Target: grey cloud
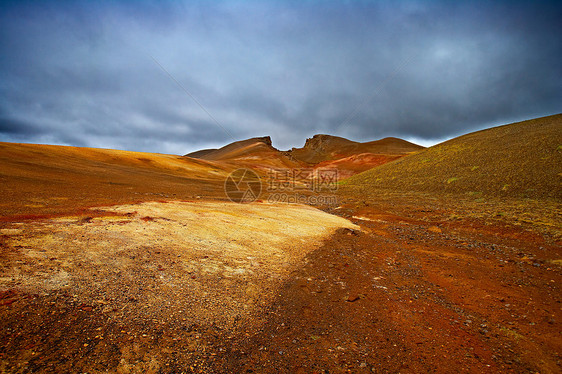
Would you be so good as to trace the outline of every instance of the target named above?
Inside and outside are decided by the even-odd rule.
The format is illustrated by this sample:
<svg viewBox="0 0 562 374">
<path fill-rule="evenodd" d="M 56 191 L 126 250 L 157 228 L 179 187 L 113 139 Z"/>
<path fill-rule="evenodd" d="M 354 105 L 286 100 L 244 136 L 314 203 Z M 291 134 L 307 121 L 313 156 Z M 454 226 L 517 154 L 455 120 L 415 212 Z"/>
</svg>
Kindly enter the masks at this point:
<svg viewBox="0 0 562 374">
<path fill-rule="evenodd" d="M 480 1 L 454 2 L 391 1 L 325 2 L 244 2 L 240 1 L 204 2 L 51 2 L 14 2 L 0 7 L 0 96 L 3 118 L 11 120 L 0 125 L 0 140 L 18 139 L 33 142 L 39 139 L 65 144 L 110 147 L 144 151 L 182 153 L 226 143 L 248 137 L 271 135 L 276 146 L 285 149 L 303 144 L 305 138 L 317 133 L 329 133 L 365 141 L 386 136 L 426 139 L 451 137 L 487 126 L 560 112 L 562 97 L 562 47 L 561 4 L 553 2 L 502 1 L 491 3 Z M 155 59 L 202 104 L 227 131 L 223 131 L 151 58 Z"/>
<path fill-rule="evenodd" d="M 6 118 L 0 117 L 0 134 L 8 134 L 12 136 L 23 136 L 28 135 L 39 134 L 43 132 L 41 128 L 32 124 L 17 120 Z"/>
</svg>

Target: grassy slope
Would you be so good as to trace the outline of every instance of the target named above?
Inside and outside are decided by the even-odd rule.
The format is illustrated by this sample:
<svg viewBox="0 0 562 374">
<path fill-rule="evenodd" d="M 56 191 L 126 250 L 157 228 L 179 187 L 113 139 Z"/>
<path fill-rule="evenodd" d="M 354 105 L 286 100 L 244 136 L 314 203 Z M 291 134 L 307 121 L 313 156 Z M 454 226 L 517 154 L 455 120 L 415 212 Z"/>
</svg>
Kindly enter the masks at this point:
<svg viewBox="0 0 562 374">
<path fill-rule="evenodd" d="M 478 199 L 482 196 L 562 200 L 562 114 L 501 126 L 464 135 L 357 175 L 344 182 L 344 191 L 348 188 L 359 188 L 365 193 L 381 190 L 424 192 L 434 194 L 444 193 L 461 194 Z"/>
</svg>

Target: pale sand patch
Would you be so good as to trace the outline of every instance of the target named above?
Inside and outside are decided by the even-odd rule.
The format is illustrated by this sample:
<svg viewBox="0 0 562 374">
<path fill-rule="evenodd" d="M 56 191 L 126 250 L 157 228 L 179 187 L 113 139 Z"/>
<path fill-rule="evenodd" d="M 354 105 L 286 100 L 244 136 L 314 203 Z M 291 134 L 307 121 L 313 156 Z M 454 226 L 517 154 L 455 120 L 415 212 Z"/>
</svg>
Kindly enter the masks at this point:
<svg viewBox="0 0 562 374">
<path fill-rule="evenodd" d="M 1 289 L 14 287 L 33 292 L 46 293 L 61 289 L 75 296 L 78 301 L 100 306 L 101 310 L 118 318 L 132 319 L 157 318 L 214 322 L 227 326 L 232 322 L 248 316 L 255 307 L 266 304 L 276 293 L 276 289 L 303 260 L 306 255 L 317 247 L 338 228 L 359 229 L 356 225 L 340 217 L 334 216 L 308 206 L 283 204 L 243 204 L 201 201 L 196 203 L 182 202 L 157 203 L 153 202 L 102 208 L 116 215 L 89 219 L 68 217 L 30 223 L 18 227 L 17 235 L 10 236 L 7 242 L 12 251 L 2 269 L 0 284 Z M 9 227 L 2 231 L 6 234 L 15 234 Z"/>
</svg>

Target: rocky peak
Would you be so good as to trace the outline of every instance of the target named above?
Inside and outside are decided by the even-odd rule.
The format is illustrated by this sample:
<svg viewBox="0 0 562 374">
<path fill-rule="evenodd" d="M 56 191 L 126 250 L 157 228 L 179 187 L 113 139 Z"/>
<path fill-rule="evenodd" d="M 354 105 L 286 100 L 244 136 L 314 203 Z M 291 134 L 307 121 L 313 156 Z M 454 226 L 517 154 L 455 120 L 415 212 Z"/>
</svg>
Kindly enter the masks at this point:
<svg viewBox="0 0 562 374">
<path fill-rule="evenodd" d="M 259 142 L 261 142 L 267 145 L 272 146 L 272 141 L 270 136 L 265 136 L 263 137 L 257 137 L 253 139 Z"/>
<path fill-rule="evenodd" d="M 332 138 L 331 136 L 322 134 L 316 134 L 311 138 L 307 138 L 305 142 L 305 144 L 303 148 L 312 149 L 321 149 L 324 144 Z"/>
</svg>

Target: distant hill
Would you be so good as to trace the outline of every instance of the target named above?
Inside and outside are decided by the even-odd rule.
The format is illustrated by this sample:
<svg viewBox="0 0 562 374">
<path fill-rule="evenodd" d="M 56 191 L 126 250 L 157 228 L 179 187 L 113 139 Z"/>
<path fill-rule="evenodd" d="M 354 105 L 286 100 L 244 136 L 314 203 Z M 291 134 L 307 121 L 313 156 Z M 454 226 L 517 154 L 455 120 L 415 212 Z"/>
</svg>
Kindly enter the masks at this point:
<svg viewBox="0 0 562 374">
<path fill-rule="evenodd" d="M 269 167 L 278 168 L 306 168 L 310 167 L 335 168 L 340 170 L 342 179 L 401 157 L 424 148 L 415 144 L 396 138 L 387 138 L 380 140 L 363 143 L 352 141 L 341 137 L 319 134 L 307 139 L 303 148 L 294 148 L 288 151 L 280 151 L 273 147 L 271 137 L 259 137 L 235 142 L 218 149 L 208 149 L 195 152 L 185 155 L 186 157 L 197 158 L 210 161 L 224 162 L 241 166 L 246 166 L 260 169 Z"/>
<path fill-rule="evenodd" d="M 477 198 L 482 195 L 521 198 L 543 198 L 562 199 L 562 114 L 550 116 L 487 129 L 461 136 L 354 176 L 345 181 L 344 185 L 351 187 L 360 187 L 364 193 L 381 189 L 397 191 L 418 191 L 434 193 L 454 193 L 463 194 Z"/>
<path fill-rule="evenodd" d="M 271 139 L 269 136 L 246 139 L 248 140 L 237 141 L 218 149 L 210 149 L 198 151 L 185 155 L 185 157 L 198 158 L 203 160 L 221 162 L 231 164 L 235 164 L 241 167 L 251 167 L 259 169 L 272 168 L 288 168 L 303 167 L 302 163 L 294 160 L 289 156 L 273 147 Z"/>
<path fill-rule="evenodd" d="M 98 205 L 124 203 L 162 198 L 188 199 L 198 195 L 224 197 L 224 180 L 234 167 L 210 161 L 186 158 L 181 156 L 102 149 L 47 145 L 8 143 L 0 142 L 0 184 L 2 191 L 0 195 L 0 221 L 3 216 L 25 213 L 43 214 L 70 210 L 88 205 Z"/>
<path fill-rule="evenodd" d="M 404 155 L 421 150 L 423 147 L 406 141 L 401 139 L 389 137 L 379 140 L 362 143 L 331 135 L 318 134 L 306 140 L 304 147 L 300 148 L 294 148 L 289 151 L 293 158 L 311 164 L 316 164 L 321 162 L 335 160 L 356 155 L 367 153 L 382 155 Z"/>
<path fill-rule="evenodd" d="M 200 150 L 184 155 L 191 158 L 204 158 L 205 155 L 213 153 L 218 150 L 216 149 L 203 149 L 205 150 Z"/>
<path fill-rule="evenodd" d="M 268 135 L 264 137 L 257 137 L 231 143 L 219 149 L 209 149 L 197 151 L 186 155 L 187 157 L 198 158 L 208 160 L 230 160 L 254 154 L 269 153 L 274 153 L 279 151 L 273 147 L 271 139 Z"/>
</svg>

